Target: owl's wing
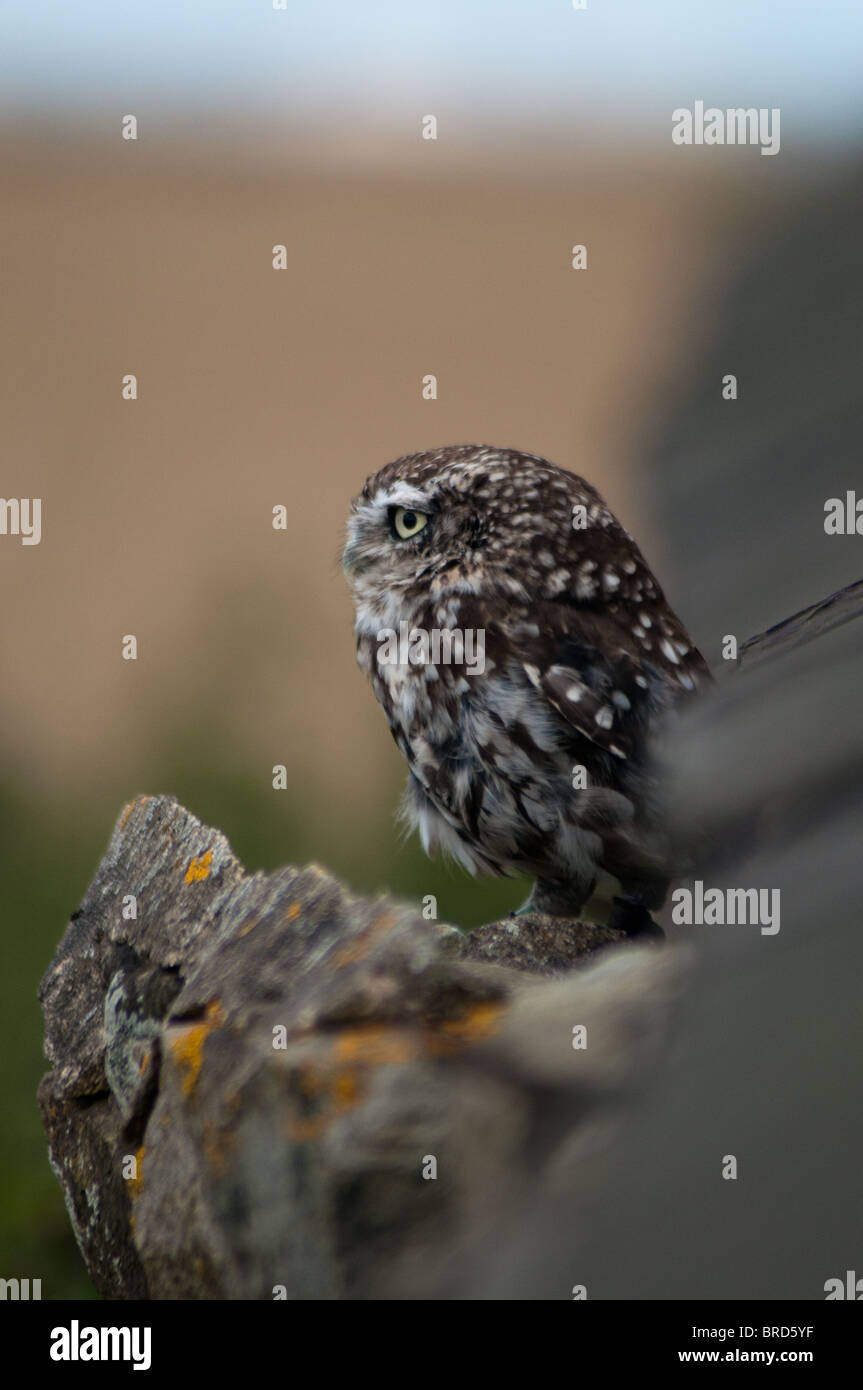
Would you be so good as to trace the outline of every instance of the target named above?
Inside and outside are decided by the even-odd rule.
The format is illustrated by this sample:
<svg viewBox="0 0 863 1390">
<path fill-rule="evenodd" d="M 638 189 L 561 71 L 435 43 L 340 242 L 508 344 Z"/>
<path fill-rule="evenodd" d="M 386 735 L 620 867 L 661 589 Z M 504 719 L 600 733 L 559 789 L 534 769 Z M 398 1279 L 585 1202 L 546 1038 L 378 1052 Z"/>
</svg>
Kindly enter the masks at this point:
<svg viewBox="0 0 863 1390">
<path fill-rule="evenodd" d="M 615 632 L 615 625 L 606 621 L 601 637 L 572 610 L 548 604 L 550 611 L 542 613 L 541 636 L 528 652 L 521 643 L 521 665 L 529 681 L 576 733 L 607 753 L 624 760 L 632 757 L 650 714 L 656 707 L 657 674 L 621 642 L 623 634 Z"/>
<path fill-rule="evenodd" d="M 533 603 L 528 611 L 512 611 L 500 626 L 500 654 L 518 662 L 531 684 L 574 732 L 616 759 L 629 760 L 640 750 L 652 715 L 695 690 L 709 676 L 703 659 L 658 590 L 650 612 L 631 612 L 625 600 L 595 604 L 573 603 L 566 597 Z"/>
<path fill-rule="evenodd" d="M 710 679 L 706 663 L 668 602 L 635 541 L 603 506 L 598 506 L 596 523 L 582 531 L 570 531 L 559 568 L 537 578 L 534 602 L 528 615 L 541 632 L 533 647 L 539 659 L 524 661 L 527 677 L 574 730 L 617 759 L 629 760 L 640 746 L 653 713 L 686 697 Z"/>
<path fill-rule="evenodd" d="M 574 657 L 569 651 L 563 660 L 554 660 L 543 669 L 528 661 L 522 664 L 529 680 L 573 729 L 598 747 L 620 759 L 627 759 L 633 756 L 638 709 L 643 701 L 643 692 L 634 685 L 640 673 L 626 656 L 612 666 L 596 652 L 583 647 Z"/>
</svg>

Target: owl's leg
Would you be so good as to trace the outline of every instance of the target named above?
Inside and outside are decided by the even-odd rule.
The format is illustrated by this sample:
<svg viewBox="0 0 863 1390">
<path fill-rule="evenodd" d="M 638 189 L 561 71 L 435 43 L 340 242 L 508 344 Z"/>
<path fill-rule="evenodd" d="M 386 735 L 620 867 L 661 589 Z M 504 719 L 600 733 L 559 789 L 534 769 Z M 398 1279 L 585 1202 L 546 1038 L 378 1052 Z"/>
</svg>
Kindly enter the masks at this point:
<svg viewBox="0 0 863 1390">
<path fill-rule="evenodd" d="M 545 878 L 537 878 L 528 899 L 515 915 L 538 913 L 575 920 L 592 894 L 596 885 L 596 878 L 585 881 L 577 879 L 557 880 Z"/>
</svg>

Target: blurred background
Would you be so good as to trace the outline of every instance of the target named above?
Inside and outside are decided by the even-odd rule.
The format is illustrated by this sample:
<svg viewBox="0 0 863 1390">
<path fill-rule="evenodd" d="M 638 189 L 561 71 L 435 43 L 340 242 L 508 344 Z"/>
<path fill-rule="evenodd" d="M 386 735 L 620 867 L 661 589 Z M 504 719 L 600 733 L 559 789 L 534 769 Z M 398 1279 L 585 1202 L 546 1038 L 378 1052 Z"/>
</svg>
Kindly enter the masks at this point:
<svg viewBox="0 0 863 1390">
<path fill-rule="evenodd" d="M 0 980 L 0 1277 L 42 1278 L 44 1298 L 92 1296 L 47 1160 L 34 1095 L 43 1064 L 36 986 L 129 797 L 167 791 L 225 833 L 250 869 L 317 858 L 358 889 L 438 896 L 439 917 L 471 926 L 522 900 L 522 884 L 471 881 L 401 842 L 393 817 L 405 772 L 382 715 L 354 663 L 351 605 L 338 563 L 347 504 L 368 474 L 401 453 L 448 443 L 490 442 L 539 452 L 591 479 L 639 542 L 712 665 L 727 632 L 742 639 L 860 575 L 859 538 L 823 536 L 823 501 L 854 486 L 858 466 L 860 269 L 863 12 L 841 3 L 598 3 L 577 11 L 568 0 L 373 0 L 369 3 L 155 0 L 145 7 L 7 1 L 0 11 L 0 239 L 5 332 L 0 341 L 3 447 L 0 496 L 42 498 L 42 544 L 0 535 L 0 908 L 4 959 Z M 671 111 L 701 98 L 706 105 L 780 108 L 782 150 L 672 145 Z M 722 401 L 724 373 L 739 374 L 739 400 Z M 587 245 L 588 270 L 572 271 L 572 245 Z M 288 790 L 272 790 L 272 765 L 287 765 Z M 122 399 L 122 377 L 137 376 L 138 400 Z M 122 660 L 124 635 L 137 636 L 138 660 Z M 123 117 L 137 117 L 138 140 L 122 139 Z M 274 245 L 287 246 L 287 270 L 272 269 Z M 437 400 L 422 399 L 424 375 L 437 376 Z M 437 140 L 422 139 L 424 116 L 437 117 Z M 271 528 L 276 505 L 287 506 L 287 530 Z"/>
</svg>

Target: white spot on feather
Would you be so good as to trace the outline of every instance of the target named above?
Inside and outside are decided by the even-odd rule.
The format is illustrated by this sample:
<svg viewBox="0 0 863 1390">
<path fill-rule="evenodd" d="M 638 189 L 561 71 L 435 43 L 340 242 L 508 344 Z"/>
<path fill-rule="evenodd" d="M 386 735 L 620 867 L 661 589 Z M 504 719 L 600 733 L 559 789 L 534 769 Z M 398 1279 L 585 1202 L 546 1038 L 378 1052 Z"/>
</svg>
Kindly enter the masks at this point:
<svg viewBox="0 0 863 1390">
<path fill-rule="evenodd" d="M 524 669 L 532 684 L 538 689 L 540 685 L 540 673 L 537 667 L 531 664 L 524 663 Z"/>
<path fill-rule="evenodd" d="M 663 653 L 672 664 L 679 664 L 679 657 L 677 652 L 671 643 L 667 639 L 663 639 L 660 644 L 660 648 Z"/>
</svg>

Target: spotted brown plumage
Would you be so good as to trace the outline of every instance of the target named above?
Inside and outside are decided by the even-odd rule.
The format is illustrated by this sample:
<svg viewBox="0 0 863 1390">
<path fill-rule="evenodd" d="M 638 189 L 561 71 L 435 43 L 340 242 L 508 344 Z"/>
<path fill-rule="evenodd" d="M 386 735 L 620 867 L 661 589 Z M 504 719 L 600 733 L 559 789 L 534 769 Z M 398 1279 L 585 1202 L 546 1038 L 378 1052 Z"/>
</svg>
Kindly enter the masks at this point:
<svg viewBox="0 0 863 1390">
<path fill-rule="evenodd" d="M 472 872 L 529 874 L 536 879 L 532 906 L 573 916 L 589 897 L 602 871 L 618 881 L 622 897 L 637 913 L 662 904 L 669 878 L 648 832 L 651 794 L 647 760 L 647 738 L 657 716 L 709 679 L 706 664 L 671 608 L 636 544 L 588 482 L 542 458 L 513 450 L 465 444 L 401 457 L 371 476 L 352 503 L 343 563 L 355 599 L 357 654 L 411 770 L 403 810 L 428 852 L 447 851 Z M 458 632 L 484 638 L 483 662 L 456 649 L 452 661 L 406 658 L 405 642 L 396 661 L 385 636 Z"/>
</svg>

